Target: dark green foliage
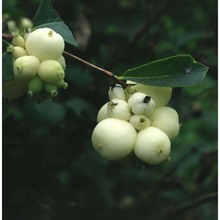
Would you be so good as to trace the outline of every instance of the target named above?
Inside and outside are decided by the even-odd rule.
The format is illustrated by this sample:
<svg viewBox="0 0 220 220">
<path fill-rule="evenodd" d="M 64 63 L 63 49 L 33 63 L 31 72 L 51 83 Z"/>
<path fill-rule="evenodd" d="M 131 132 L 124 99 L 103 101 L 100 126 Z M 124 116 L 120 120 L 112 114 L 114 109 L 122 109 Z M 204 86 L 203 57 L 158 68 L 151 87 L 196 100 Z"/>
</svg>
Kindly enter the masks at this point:
<svg viewBox="0 0 220 220">
<path fill-rule="evenodd" d="M 11 55 L 12 54 L 6 51 L 2 56 L 2 71 L 3 81 L 12 80 L 14 78 L 13 69 L 13 59 Z"/>
<path fill-rule="evenodd" d="M 52 6 L 50 1 L 48 0 L 42 0 L 39 6 L 34 19 L 34 27 L 37 28 L 47 27 L 51 28 L 61 35 L 64 38 L 65 42 L 66 42 L 74 46 L 77 46 L 77 43 L 70 30 L 60 17 L 58 13 Z"/>
<path fill-rule="evenodd" d="M 127 79 L 136 82 L 148 85 L 159 86 L 175 87 L 194 86 L 202 81 L 209 68 L 200 63 L 195 61 L 190 55 L 178 55 L 148 63 L 129 70 L 124 73 L 122 77 L 118 77 L 121 79 Z"/>
<path fill-rule="evenodd" d="M 171 161 L 157 166 L 146 167 L 134 158 L 126 163 L 110 162 L 103 159 L 93 150 L 91 143 L 91 134 L 96 124 L 96 115 L 100 107 L 108 100 L 107 93 L 111 80 L 98 72 L 87 68 L 66 56 L 67 67 L 66 77 L 69 87 L 65 90 L 60 90 L 58 95 L 53 102 L 37 103 L 25 96 L 12 102 L 7 102 L 8 109 L 3 115 L 3 219 L 10 220 L 68 220 L 72 219 L 117 220 L 125 219 L 129 220 L 196 219 L 202 220 L 217 219 L 217 201 L 213 193 L 217 191 L 217 25 L 217 0 L 203 1 L 197 0 L 171 1 L 149 27 L 133 44 L 128 43 L 149 19 L 156 13 L 163 2 L 159 1 L 131 0 L 95 1 L 64 1 L 53 0 L 53 5 L 79 42 L 79 30 L 82 34 L 80 40 L 79 48 L 73 48 L 67 45 L 65 49 L 97 65 L 108 69 L 120 76 L 128 69 L 156 60 L 178 54 L 191 54 L 194 59 L 209 67 L 208 73 L 202 82 L 195 86 L 182 88 L 181 93 L 171 100 L 170 105 L 178 111 L 182 125 L 180 133 L 172 142 Z M 16 14 L 11 14 L 12 18 L 17 18 L 25 16 L 32 18 L 40 2 L 39 0 L 23 1 L 3 1 L 4 12 L 12 12 L 16 10 Z M 206 200 L 186 209 L 180 209 L 204 197 L 205 195 Z M 173 211 L 181 210 L 174 216 Z M 89 27 L 92 31 L 89 38 Z"/>
</svg>

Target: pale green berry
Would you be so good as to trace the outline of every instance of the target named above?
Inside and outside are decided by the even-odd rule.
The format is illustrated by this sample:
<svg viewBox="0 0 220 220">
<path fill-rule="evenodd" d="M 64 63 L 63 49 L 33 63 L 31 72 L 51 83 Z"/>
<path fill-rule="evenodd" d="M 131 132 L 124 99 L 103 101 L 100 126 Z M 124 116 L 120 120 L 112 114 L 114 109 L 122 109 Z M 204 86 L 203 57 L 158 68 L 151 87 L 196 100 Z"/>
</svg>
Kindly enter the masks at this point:
<svg viewBox="0 0 220 220">
<path fill-rule="evenodd" d="M 173 108 L 169 107 L 160 107 L 155 110 L 150 117 L 151 122 L 151 126 L 157 127 L 167 134 L 170 139 L 172 139 L 178 135 L 179 133 L 180 126 L 179 122 L 179 118 L 178 114 Z"/>
<path fill-rule="evenodd" d="M 15 80 L 11 80 L 3 82 L 2 87 L 3 91 L 3 95 L 12 100 L 17 99 L 24 95 L 26 93 L 27 89 L 27 81 L 23 80 L 13 79 Z"/>
<path fill-rule="evenodd" d="M 23 37 L 21 36 L 20 36 L 19 32 L 14 32 L 12 33 L 13 37 L 11 44 L 14 46 L 18 46 L 24 48 L 25 48 L 25 41 Z"/>
<path fill-rule="evenodd" d="M 134 148 L 134 152 L 137 157 L 141 160 L 148 164 L 153 165 L 159 164 L 160 163 L 168 159 L 170 154 L 171 148 L 171 143 L 168 137 L 164 132 L 157 128 L 153 127 L 148 127 L 138 132 L 138 133 L 136 141 Z"/>
<path fill-rule="evenodd" d="M 109 160 L 117 160 L 123 158 L 129 154 L 133 149 L 136 140 L 137 134 L 137 133 L 134 127 L 128 122 L 123 120 L 113 118 L 103 119 L 100 123 L 99 122 L 96 126 L 92 134 L 92 143 L 95 150 L 103 157 Z"/>
<path fill-rule="evenodd" d="M 98 112 L 97 117 L 97 123 L 98 123 L 103 120 L 109 118 L 107 109 L 108 107 L 109 102 L 108 104 L 108 102 L 106 103 L 102 106 Z"/>
<path fill-rule="evenodd" d="M 64 56 L 61 55 L 57 60 L 61 65 L 64 70 L 65 70 L 66 66 L 66 64 Z"/>
<path fill-rule="evenodd" d="M 118 99 L 114 99 L 108 102 L 107 110 L 108 116 L 109 117 L 116 118 L 127 121 L 131 118 L 130 108 L 127 102 L 123 100 Z"/>
<path fill-rule="evenodd" d="M 126 95 L 122 86 L 118 84 L 114 84 L 116 85 L 110 87 L 108 92 L 109 98 L 109 100 L 115 99 L 126 100 Z"/>
<path fill-rule="evenodd" d="M 46 82 L 51 84 L 55 84 L 64 79 L 65 74 L 63 69 L 61 65 L 58 61 L 54 60 L 44 60 L 46 61 L 42 61 L 39 66 L 38 73 L 39 77 Z"/>
<path fill-rule="evenodd" d="M 130 119 L 129 118 L 129 122 L 138 130 L 141 130 L 146 128 L 150 126 L 150 119 L 144 115 L 132 115 Z"/>
<path fill-rule="evenodd" d="M 27 89 L 28 87 L 27 95 L 30 97 L 32 97 L 34 94 L 39 93 L 41 92 L 44 86 L 44 83 L 42 79 L 37 75 L 35 76 L 28 81 Z"/>
<path fill-rule="evenodd" d="M 26 55 L 18 58 L 14 61 L 13 67 L 14 73 L 14 77 L 15 79 L 28 80 L 37 74 L 37 73 L 39 66 L 40 62 L 38 58 L 34 56 L 30 56 Z"/>
<path fill-rule="evenodd" d="M 28 29 L 33 27 L 33 23 L 29 18 L 23 17 L 22 17 L 20 21 L 20 28 L 24 30 L 24 29 Z"/>
<path fill-rule="evenodd" d="M 17 31 L 18 29 L 18 28 L 15 21 L 11 20 L 8 20 L 7 23 L 8 29 L 10 33 L 13 33 Z"/>
<path fill-rule="evenodd" d="M 61 81 L 60 79 L 60 81 L 56 83 L 57 88 L 59 89 L 60 88 L 67 89 L 68 87 L 68 83 L 66 82 L 62 79 Z"/>
<path fill-rule="evenodd" d="M 44 85 L 44 89 L 47 93 L 51 95 L 51 97 L 54 97 L 58 95 L 57 86 L 58 85 L 46 83 Z"/>
<path fill-rule="evenodd" d="M 9 52 L 11 52 L 13 59 L 16 59 L 20 57 L 28 55 L 26 50 L 23 48 L 19 46 L 12 46 L 12 45 L 8 47 L 7 50 Z"/>
<path fill-rule="evenodd" d="M 41 60 L 39 61 L 47 60 L 51 59 L 56 60 L 61 56 L 64 50 L 64 46 L 65 46 L 63 38 L 60 34 L 57 33 L 53 30 L 49 28 L 40 28 L 35 30 L 29 34 L 26 40 L 26 44 L 25 44 L 27 52 L 31 55 L 33 55 L 39 58 Z"/>
<path fill-rule="evenodd" d="M 144 114 L 143 115 L 149 116 L 153 111 L 155 106 L 155 103 L 153 99 L 149 96 L 143 93 L 137 92 L 138 93 L 134 93 L 128 100 L 128 105 L 130 106 L 131 110 L 134 114 L 140 115 Z"/>
</svg>

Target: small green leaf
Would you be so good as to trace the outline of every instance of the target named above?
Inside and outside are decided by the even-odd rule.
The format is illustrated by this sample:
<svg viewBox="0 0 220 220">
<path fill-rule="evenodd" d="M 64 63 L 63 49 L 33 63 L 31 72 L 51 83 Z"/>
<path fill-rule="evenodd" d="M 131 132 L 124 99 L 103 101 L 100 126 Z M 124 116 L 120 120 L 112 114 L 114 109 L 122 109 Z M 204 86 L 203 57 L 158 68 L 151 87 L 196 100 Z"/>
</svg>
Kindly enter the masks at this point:
<svg viewBox="0 0 220 220">
<path fill-rule="evenodd" d="M 49 0 L 42 0 L 39 6 L 34 19 L 34 29 L 46 27 L 51 28 L 58 33 L 64 38 L 64 41 L 74 46 L 77 46 L 77 43 L 70 30 L 60 17 L 58 13 L 52 6 Z"/>
<path fill-rule="evenodd" d="M 208 67 L 196 61 L 190 55 L 184 54 L 182 55 L 178 55 L 159 60 L 148 63 L 126 71 L 122 76 L 119 76 L 119 79 L 124 80 L 130 80 L 139 83 L 147 85 L 157 86 L 174 87 L 178 87 L 193 86 L 201 82 L 205 76 L 208 70 Z"/>
<path fill-rule="evenodd" d="M 13 80 L 14 76 L 13 71 L 13 59 L 11 53 L 10 53 L 6 51 L 7 52 L 3 53 L 2 58 L 2 67 L 3 81 Z"/>
</svg>

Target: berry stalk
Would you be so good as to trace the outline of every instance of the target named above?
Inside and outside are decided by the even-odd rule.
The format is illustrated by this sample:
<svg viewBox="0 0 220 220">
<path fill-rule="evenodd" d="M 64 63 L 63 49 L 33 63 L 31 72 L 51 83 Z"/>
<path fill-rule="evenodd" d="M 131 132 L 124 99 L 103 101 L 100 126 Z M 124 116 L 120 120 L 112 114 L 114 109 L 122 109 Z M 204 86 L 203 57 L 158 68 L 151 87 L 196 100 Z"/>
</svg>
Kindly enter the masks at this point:
<svg viewBox="0 0 220 220">
<path fill-rule="evenodd" d="M 95 65 L 84 60 L 68 52 L 64 51 L 64 55 L 65 54 L 82 63 L 99 71 L 103 73 L 114 80 L 125 88 L 127 87 L 127 84 L 119 79 L 118 78 L 118 77 L 111 72 Z"/>
</svg>

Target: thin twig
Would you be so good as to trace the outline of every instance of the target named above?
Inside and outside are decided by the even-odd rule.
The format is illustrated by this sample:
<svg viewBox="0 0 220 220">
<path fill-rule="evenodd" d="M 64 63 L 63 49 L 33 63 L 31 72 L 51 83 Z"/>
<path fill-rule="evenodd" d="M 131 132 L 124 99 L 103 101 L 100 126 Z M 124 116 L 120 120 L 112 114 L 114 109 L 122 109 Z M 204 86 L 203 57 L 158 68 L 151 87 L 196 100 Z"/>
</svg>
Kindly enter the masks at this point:
<svg viewBox="0 0 220 220">
<path fill-rule="evenodd" d="M 103 73 L 114 80 L 125 88 L 126 86 L 127 88 L 127 84 L 119 79 L 118 78 L 118 77 L 111 72 L 95 65 L 84 60 L 68 52 L 64 51 L 64 55 L 65 54 L 78 61 L 86 65 Z"/>
<path fill-rule="evenodd" d="M 159 219 L 160 220 L 166 219 L 168 216 L 172 216 L 177 214 L 182 213 L 197 206 L 199 206 L 199 205 L 214 199 L 217 199 L 218 195 L 218 193 L 217 192 L 213 192 L 195 199 L 177 208 L 175 208 L 171 209 L 161 216 Z"/>
<path fill-rule="evenodd" d="M 171 0 L 168 0 L 163 3 L 162 3 L 158 9 L 143 25 L 132 37 L 119 53 L 114 56 L 111 56 L 115 58 L 111 63 L 107 65 L 108 70 L 109 69 L 112 69 L 120 60 L 126 53 L 128 51 L 133 47 L 135 43 L 137 43 L 140 38 L 141 38 L 143 34 L 149 30 L 152 25 L 153 24 L 155 23 L 164 11 L 168 5 Z"/>
<path fill-rule="evenodd" d="M 13 35 L 9 34 L 2 34 L 2 37 L 8 40 L 11 40 L 13 37 Z"/>
</svg>

